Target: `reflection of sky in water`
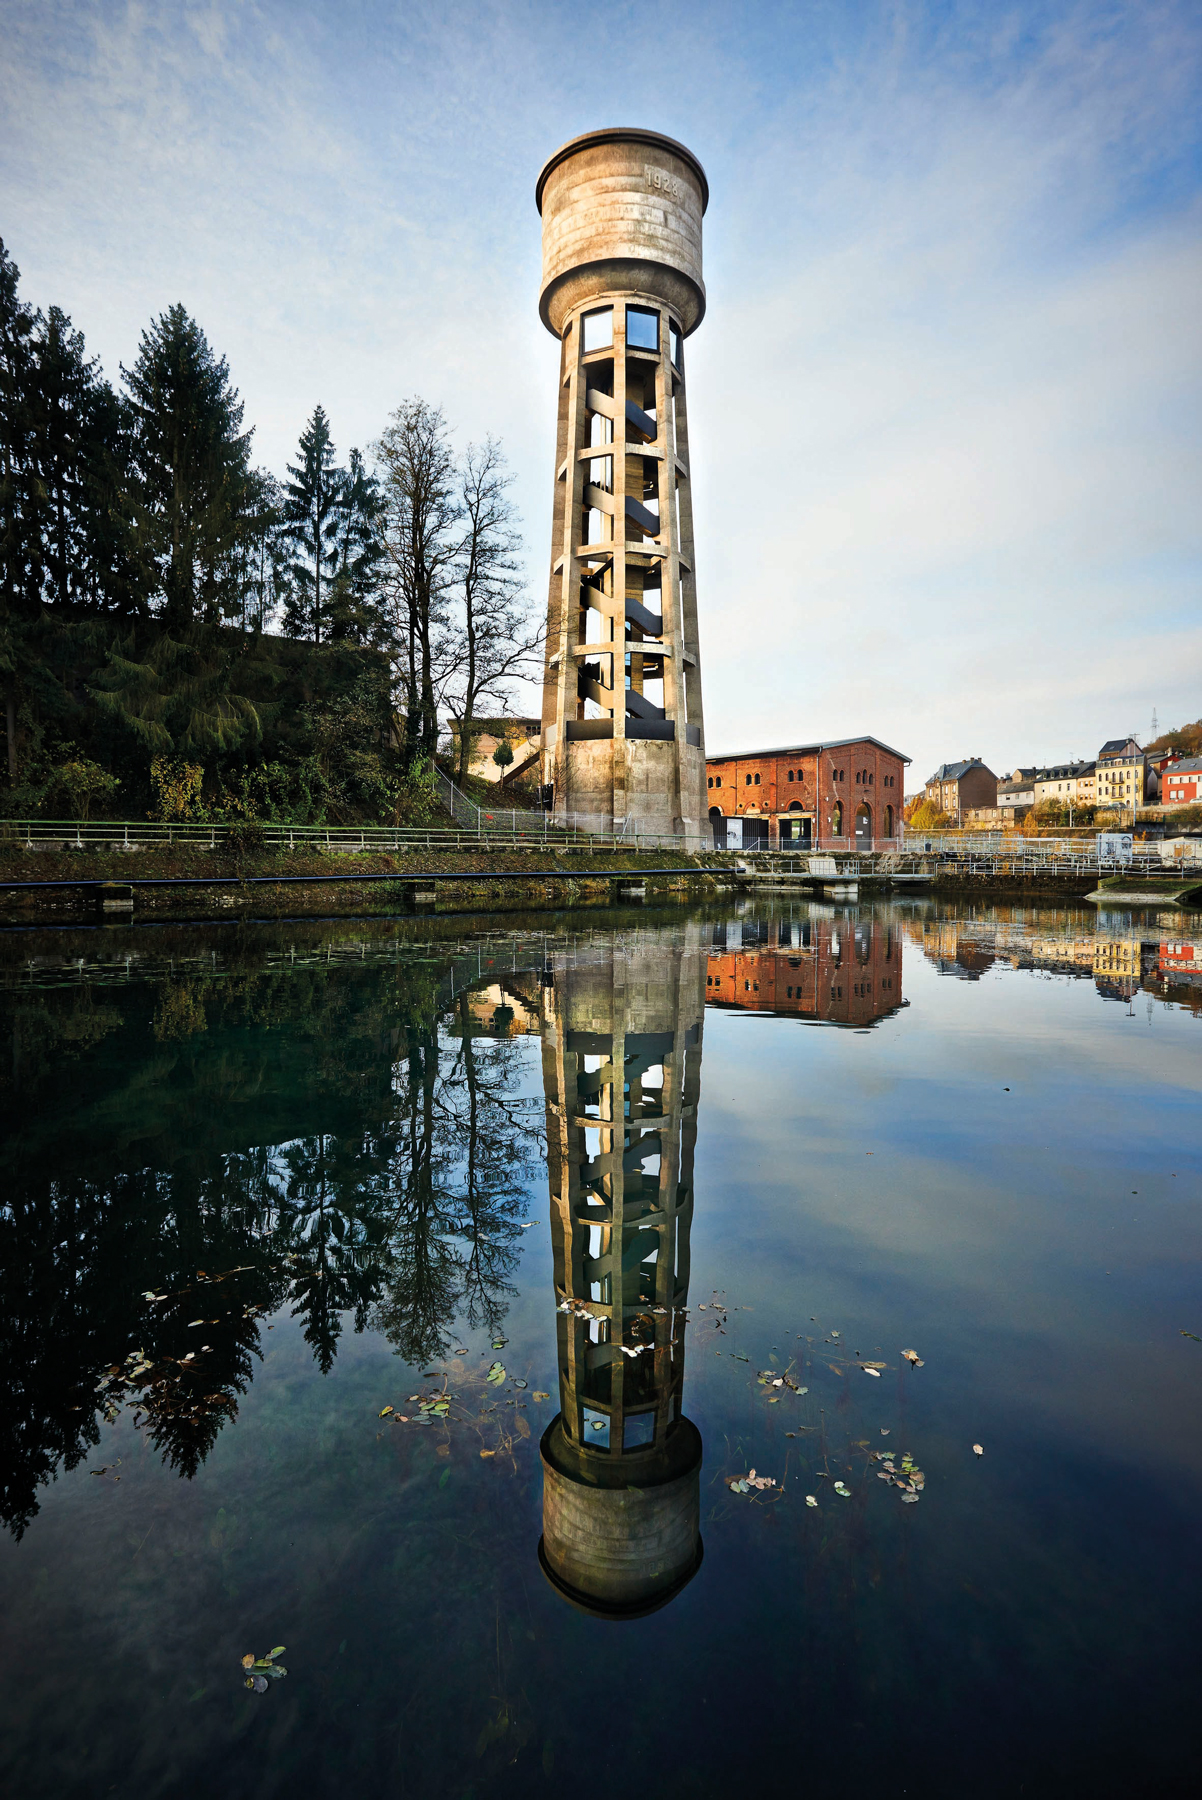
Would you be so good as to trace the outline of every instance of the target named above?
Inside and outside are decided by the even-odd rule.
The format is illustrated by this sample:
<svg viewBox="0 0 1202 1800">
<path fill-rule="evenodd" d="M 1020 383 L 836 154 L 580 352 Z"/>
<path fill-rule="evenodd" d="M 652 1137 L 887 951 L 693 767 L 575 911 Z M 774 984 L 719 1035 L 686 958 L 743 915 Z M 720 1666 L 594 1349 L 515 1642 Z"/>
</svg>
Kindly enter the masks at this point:
<svg viewBox="0 0 1202 1800">
<path fill-rule="evenodd" d="M 432 1432 L 380 1425 L 379 1409 L 431 1384 L 378 1333 L 345 1319 L 327 1376 L 286 1307 L 262 1339 L 263 1361 L 193 1481 L 180 1481 L 125 1421 L 49 1488 L 23 1541 L 0 1548 L 0 1599 L 8 1624 L 0 1654 L 0 1764 L 14 1793 L 371 1791 L 521 1795 L 631 1774 L 674 1797 L 798 1771 L 853 1795 L 881 1782 L 930 1793 L 1183 1793 L 1190 1769 L 1202 1381 L 1202 1309 L 1198 1107 L 1202 1020 L 1160 999 L 1152 952 L 1134 961 L 1133 1005 L 1104 1000 L 1083 963 L 1079 979 L 955 952 L 956 933 L 915 907 L 901 925 L 905 1003 L 864 1028 L 810 1028 L 787 997 L 777 1018 L 724 1001 L 704 1011 L 683 1407 L 701 1432 L 703 1567 L 663 1612 L 621 1626 L 584 1617 L 541 1579 L 536 1557 L 544 1497 L 536 1444 L 559 1399 L 546 1180 L 522 1177 L 514 1219 L 538 1218 L 519 1245 L 499 1351 L 488 1328 L 453 1325 L 452 1385 L 467 1390 L 494 1356 L 530 1385 L 501 1394 L 531 1426 L 505 1467 L 462 1431 L 439 1457 Z M 109 1060 L 143 1090 L 160 1134 L 149 1153 L 179 1184 L 227 1134 L 241 1151 L 258 1117 L 285 1120 L 302 1099 L 313 1125 L 350 1134 L 375 1103 L 373 1057 L 403 1054 L 405 1030 L 446 972 L 445 946 L 432 946 L 426 983 L 337 955 L 295 998 L 308 1012 L 335 997 L 357 1075 L 335 1094 L 310 1079 L 302 1018 L 277 1014 L 206 1039 L 105 1037 L 71 1063 L 63 1120 Z M 913 1450 L 928 1479 L 921 1503 L 904 1509 L 850 1446 Z M 504 1052 L 517 1117 L 541 1113 L 545 1087 L 538 1036 L 517 1035 Z M 239 1657 L 284 1643 L 289 1676 L 260 1697 L 239 1688 Z M 803 1354 L 808 1395 L 771 1406 L 754 1373 Z M 231 1077 L 225 1100 L 179 1107 L 207 1046 Z M 777 1505 L 730 1497 L 722 1478 L 754 1466 L 786 1483 Z M 1027 913 L 1024 931 L 1086 943 L 1090 916 Z M 526 1032 L 548 1002 L 535 977 L 501 1014 L 507 1030 Z M 814 910 L 815 958 L 854 944 L 851 922 Z M 463 1116 L 448 1117 L 440 1150 L 449 1183 L 464 1181 Z M 882 1380 L 832 1374 L 838 1351 L 888 1363 Z M 634 966 L 601 932 L 590 940 L 605 981 Z M 443 1013 L 452 1033 L 486 1028 L 495 1004 Z M 32 1365 L 52 1385 L 61 1348 L 49 1327 Z M 979 918 L 958 928 L 963 943 L 1022 935 Z M 800 945 L 741 928 L 739 956 Z M 853 1495 L 842 1502 L 822 1477 L 822 1443 Z M 156 1003 L 134 977 L 119 1004 L 150 1016 Z M 725 1289 L 726 1334 L 698 1306 Z M 69 1349 L 104 1363 L 104 1316 L 92 1341 Z M 898 1351 L 913 1344 L 926 1366 L 901 1374 Z M 120 1456 L 121 1485 L 87 1472 Z M 9 1375 L 30 1346 L 9 1338 Z"/>
</svg>

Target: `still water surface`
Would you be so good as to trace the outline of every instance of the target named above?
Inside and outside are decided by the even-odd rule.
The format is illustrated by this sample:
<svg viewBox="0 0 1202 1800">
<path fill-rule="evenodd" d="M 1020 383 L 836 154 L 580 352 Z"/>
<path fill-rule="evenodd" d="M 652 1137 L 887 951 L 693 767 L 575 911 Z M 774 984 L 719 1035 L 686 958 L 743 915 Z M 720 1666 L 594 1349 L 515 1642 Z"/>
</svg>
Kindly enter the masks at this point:
<svg viewBox="0 0 1202 1800">
<path fill-rule="evenodd" d="M 1202 1337 L 1202 921 L 1045 910 L 835 909 L 782 902 L 716 913 L 563 914 L 522 929 L 454 919 L 13 932 L 0 937 L 2 1391 L 0 1395 L 0 1782 L 11 1795 L 542 1795 L 621 1782 L 670 1798 L 792 1779 L 840 1793 L 1091 1795 L 1196 1792 Z"/>
</svg>

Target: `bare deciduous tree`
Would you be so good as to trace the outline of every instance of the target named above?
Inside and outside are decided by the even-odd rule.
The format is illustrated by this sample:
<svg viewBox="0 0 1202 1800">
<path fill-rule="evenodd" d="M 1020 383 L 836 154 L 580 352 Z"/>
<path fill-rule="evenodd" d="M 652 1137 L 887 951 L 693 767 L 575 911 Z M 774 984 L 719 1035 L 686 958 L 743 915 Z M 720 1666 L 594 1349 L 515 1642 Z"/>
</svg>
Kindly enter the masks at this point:
<svg viewBox="0 0 1202 1800">
<path fill-rule="evenodd" d="M 384 624 L 393 645 L 405 705 L 405 752 L 410 763 L 433 756 L 437 746 L 439 690 L 446 673 L 446 627 L 451 583 L 459 550 L 460 498 L 456 465 L 443 412 L 418 397 L 401 403 L 374 448 L 379 463 L 383 509 L 381 529 L 390 575 L 384 582 Z"/>
<path fill-rule="evenodd" d="M 462 531 L 455 564 L 456 614 L 453 630 L 453 653 L 445 689 L 446 704 L 459 727 L 458 780 L 462 783 L 467 773 L 478 703 L 487 698 L 504 705 L 512 682 L 532 675 L 540 658 L 546 628 L 531 617 L 529 598 L 522 585 L 518 560 L 521 545 L 517 518 L 508 494 L 512 481 L 500 444 L 490 436 L 479 446 L 470 444 L 459 466 L 459 501 Z"/>
</svg>

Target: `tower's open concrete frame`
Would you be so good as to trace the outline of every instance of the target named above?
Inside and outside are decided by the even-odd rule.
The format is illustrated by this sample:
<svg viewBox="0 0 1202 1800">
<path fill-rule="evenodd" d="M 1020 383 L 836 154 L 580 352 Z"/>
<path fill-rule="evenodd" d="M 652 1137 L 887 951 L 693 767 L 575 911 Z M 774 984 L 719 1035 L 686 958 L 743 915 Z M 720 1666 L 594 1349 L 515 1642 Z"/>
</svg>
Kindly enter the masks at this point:
<svg viewBox="0 0 1202 1800">
<path fill-rule="evenodd" d="M 595 830 L 677 836 L 698 847 L 703 842 L 705 769 L 683 342 L 705 313 L 700 234 L 709 191 L 702 166 L 682 144 L 648 130 L 616 128 L 587 133 L 560 148 L 539 174 L 536 195 L 543 222 L 542 319 L 562 343 L 554 521 L 542 722 L 543 771 L 556 821 Z"/>
</svg>

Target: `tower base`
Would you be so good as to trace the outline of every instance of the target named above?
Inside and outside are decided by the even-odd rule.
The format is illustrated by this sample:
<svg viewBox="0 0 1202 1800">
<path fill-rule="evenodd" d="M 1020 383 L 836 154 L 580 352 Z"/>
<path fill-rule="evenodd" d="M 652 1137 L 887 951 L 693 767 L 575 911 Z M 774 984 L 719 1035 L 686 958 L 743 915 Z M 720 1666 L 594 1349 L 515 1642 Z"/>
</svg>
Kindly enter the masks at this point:
<svg viewBox="0 0 1202 1800">
<path fill-rule="evenodd" d="M 641 837 L 662 836 L 683 839 L 685 849 L 703 848 L 705 822 L 696 815 L 697 798 L 704 789 L 704 754 L 702 746 L 662 739 L 573 734 L 571 730 L 609 725 L 607 721 L 578 721 L 568 724 L 569 736 L 552 758 L 555 795 L 553 822 L 566 828 Z"/>
</svg>

